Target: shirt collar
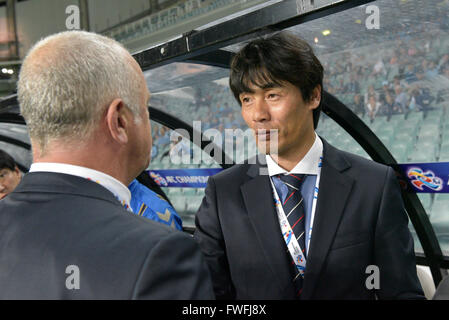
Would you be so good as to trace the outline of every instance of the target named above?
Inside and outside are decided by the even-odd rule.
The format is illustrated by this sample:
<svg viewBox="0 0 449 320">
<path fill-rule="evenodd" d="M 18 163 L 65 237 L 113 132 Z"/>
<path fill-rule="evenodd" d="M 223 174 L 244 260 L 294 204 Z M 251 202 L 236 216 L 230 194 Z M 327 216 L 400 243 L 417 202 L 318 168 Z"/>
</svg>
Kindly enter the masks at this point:
<svg viewBox="0 0 449 320">
<path fill-rule="evenodd" d="M 266 159 L 268 170 L 270 177 L 275 175 L 282 174 L 293 173 L 300 174 L 317 175 L 319 166 L 320 158 L 323 152 L 323 143 L 319 137 L 315 132 L 315 140 L 312 146 L 302 160 L 299 161 L 293 169 L 289 172 L 281 167 L 272 159 L 270 155 L 266 155 Z"/>
<path fill-rule="evenodd" d="M 69 174 L 87 179 L 97 183 L 109 190 L 126 209 L 130 211 L 130 207 L 131 193 L 129 189 L 119 181 L 111 176 L 102 172 L 88 168 L 74 165 L 60 163 L 38 162 L 31 165 L 29 172 L 49 172 Z"/>
</svg>

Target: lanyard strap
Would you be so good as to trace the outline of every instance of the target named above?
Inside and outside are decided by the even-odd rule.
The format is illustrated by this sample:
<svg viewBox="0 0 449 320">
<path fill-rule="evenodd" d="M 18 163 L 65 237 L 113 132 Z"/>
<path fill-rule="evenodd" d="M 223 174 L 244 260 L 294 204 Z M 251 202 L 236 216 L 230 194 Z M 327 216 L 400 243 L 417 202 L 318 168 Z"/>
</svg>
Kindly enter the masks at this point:
<svg viewBox="0 0 449 320">
<path fill-rule="evenodd" d="M 301 276 L 304 277 L 304 275 L 306 264 L 306 258 L 302 250 L 303 249 L 309 248 L 311 239 L 314 219 L 317 201 L 318 200 L 319 184 L 321 172 L 322 162 L 323 158 L 321 154 L 318 165 L 318 171 L 315 185 L 314 190 L 311 215 L 309 228 L 308 233 L 308 237 L 309 237 L 306 248 L 301 248 L 295 236 L 293 236 L 293 232 L 283 208 L 281 201 L 273 182 L 270 178 L 270 180 L 272 187 L 273 196 L 275 204 L 275 207 L 280 225 L 282 235 L 287 246 L 289 252 Z"/>
<path fill-rule="evenodd" d="M 306 259 L 300 246 L 296 238 L 293 233 L 292 229 L 285 214 L 284 210 L 279 197 L 275 188 L 273 187 L 272 189 L 275 202 L 275 206 L 279 221 L 282 234 L 287 246 L 289 252 L 295 264 L 300 275 L 304 277 L 305 268 L 306 264 Z M 271 181 L 272 185 L 274 183 Z"/>
<path fill-rule="evenodd" d="M 312 232 L 314 219 L 316 211 L 316 207 L 318 198 L 319 188 L 319 183 L 320 181 L 322 164 L 323 156 L 321 155 L 319 159 L 318 167 L 318 171 L 315 185 L 314 190 L 313 198 L 312 202 L 311 215 L 309 226 L 308 235 L 308 239 L 306 247 L 307 249 L 307 254 L 308 252 L 308 248 L 310 248 L 310 243 L 312 236 Z"/>
</svg>

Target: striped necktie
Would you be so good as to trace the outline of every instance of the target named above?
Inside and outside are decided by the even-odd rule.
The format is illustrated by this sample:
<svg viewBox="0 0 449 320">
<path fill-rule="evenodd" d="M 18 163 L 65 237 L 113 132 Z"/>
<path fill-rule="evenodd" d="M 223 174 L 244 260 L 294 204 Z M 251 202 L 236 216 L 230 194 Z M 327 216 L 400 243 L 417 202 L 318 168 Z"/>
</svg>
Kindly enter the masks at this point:
<svg viewBox="0 0 449 320">
<path fill-rule="evenodd" d="M 304 174 L 290 174 L 286 175 L 277 175 L 288 188 L 288 192 L 285 198 L 283 197 L 282 203 L 283 209 L 294 235 L 298 242 L 305 256 L 306 256 L 305 245 L 305 211 L 303 198 L 300 191 L 302 183 L 304 182 L 305 176 Z M 303 278 L 296 269 L 293 281 L 299 296 L 302 290 Z"/>
</svg>

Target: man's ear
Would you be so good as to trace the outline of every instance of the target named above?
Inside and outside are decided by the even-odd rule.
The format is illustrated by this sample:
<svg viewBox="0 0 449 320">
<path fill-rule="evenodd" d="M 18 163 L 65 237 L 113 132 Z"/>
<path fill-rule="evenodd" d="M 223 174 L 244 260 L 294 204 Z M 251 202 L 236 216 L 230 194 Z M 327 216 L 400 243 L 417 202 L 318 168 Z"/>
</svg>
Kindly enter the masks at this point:
<svg viewBox="0 0 449 320">
<path fill-rule="evenodd" d="M 309 105 L 312 110 L 317 108 L 320 104 L 321 98 L 321 87 L 322 86 L 318 85 L 313 89 L 311 96 L 310 97 Z"/>
<path fill-rule="evenodd" d="M 128 141 L 128 127 L 131 119 L 129 119 L 129 114 L 126 109 L 124 102 L 119 98 L 112 101 L 108 107 L 106 113 L 106 117 L 107 127 L 109 131 L 110 136 L 116 141 L 120 144 L 126 144 Z"/>
</svg>

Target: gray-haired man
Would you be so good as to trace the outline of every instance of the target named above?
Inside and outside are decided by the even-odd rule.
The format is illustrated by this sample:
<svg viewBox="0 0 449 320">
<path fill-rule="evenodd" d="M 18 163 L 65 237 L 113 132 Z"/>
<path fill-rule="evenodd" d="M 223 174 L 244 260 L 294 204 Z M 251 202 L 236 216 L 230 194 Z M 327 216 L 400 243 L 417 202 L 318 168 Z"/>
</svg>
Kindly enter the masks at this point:
<svg viewBox="0 0 449 320">
<path fill-rule="evenodd" d="M 18 96 L 22 113 L 28 126 L 33 149 L 33 165 L 18 188 L 0 203 L 0 299 L 208 299 L 214 297 L 205 263 L 194 241 L 183 233 L 129 213 L 130 191 L 125 187 L 149 164 L 152 141 L 147 104 L 150 96 L 140 67 L 128 52 L 116 41 L 96 34 L 79 31 L 70 31 L 47 37 L 36 44 L 24 60 L 18 82 Z"/>
</svg>

